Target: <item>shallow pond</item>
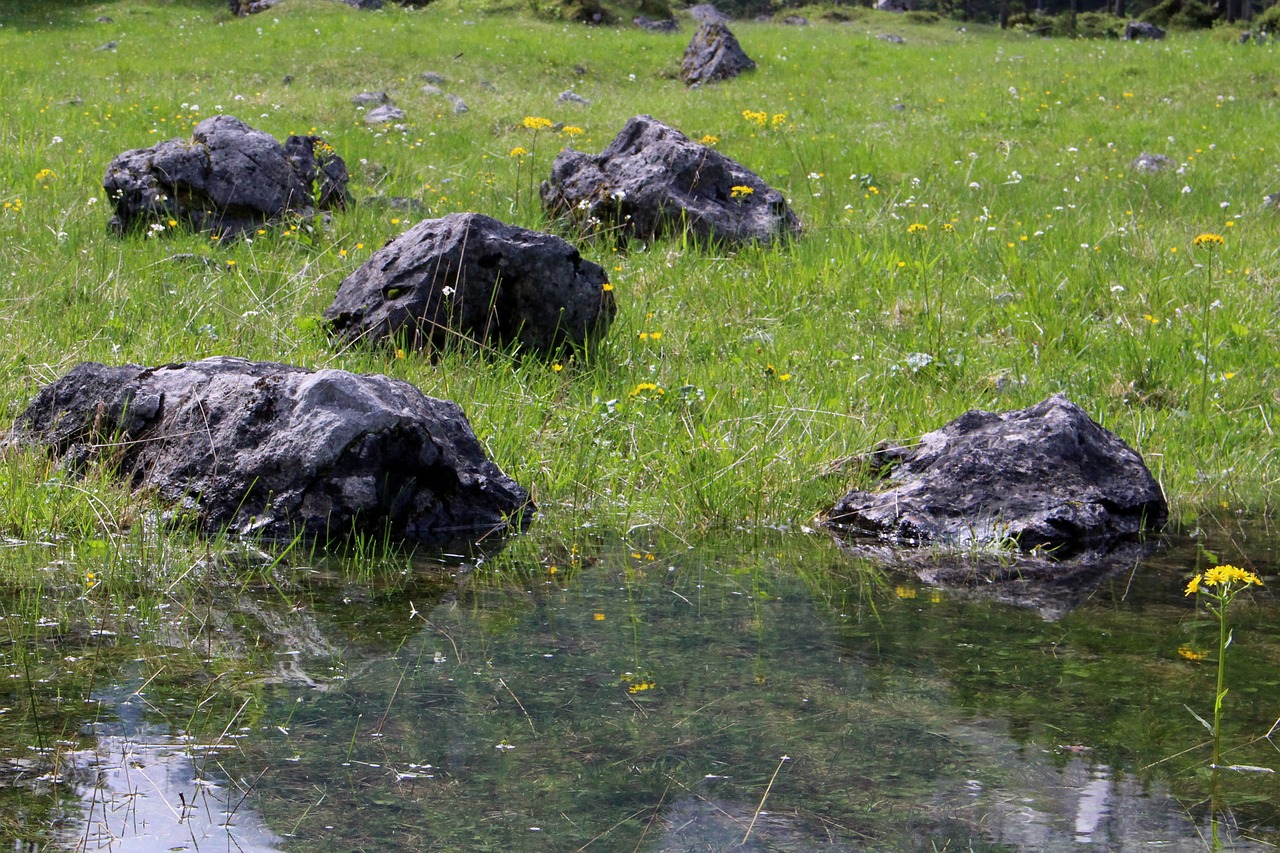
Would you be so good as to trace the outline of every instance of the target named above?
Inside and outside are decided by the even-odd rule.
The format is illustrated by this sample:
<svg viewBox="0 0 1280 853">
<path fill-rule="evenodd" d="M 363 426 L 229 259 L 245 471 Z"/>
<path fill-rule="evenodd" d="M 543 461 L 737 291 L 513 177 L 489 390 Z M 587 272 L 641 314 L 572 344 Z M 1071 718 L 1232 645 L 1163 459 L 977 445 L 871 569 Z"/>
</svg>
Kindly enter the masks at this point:
<svg viewBox="0 0 1280 853">
<path fill-rule="evenodd" d="M 1156 554 L 1071 594 L 1074 607 L 1056 615 L 992 600 L 995 584 L 940 590 L 854 557 L 820 535 L 760 535 L 701 547 L 664 534 L 591 535 L 526 558 L 512 552 L 476 568 L 421 561 L 400 571 L 358 576 L 320 563 L 261 572 L 253 583 L 211 585 L 206 602 L 185 602 L 168 638 L 59 626 L 4 658 L 11 686 L 0 719 L 0 746 L 7 756 L 0 824 L 15 850 L 195 851 L 527 850 L 531 851 L 898 850 L 1206 850 L 1209 737 L 1194 715 L 1212 716 L 1216 622 L 1182 592 L 1190 572 L 1224 560 L 1246 565 L 1275 584 L 1277 532 L 1244 525 L 1171 537 Z M 1280 608 L 1266 587 L 1237 603 L 1225 727 L 1232 764 L 1280 768 Z M 1233 849 L 1266 849 L 1280 840 L 1276 773 L 1232 773 L 1224 781 Z M 33 707 L 43 705 L 43 752 L 31 745 Z M 194 649 L 205 664 L 170 673 Z"/>
</svg>

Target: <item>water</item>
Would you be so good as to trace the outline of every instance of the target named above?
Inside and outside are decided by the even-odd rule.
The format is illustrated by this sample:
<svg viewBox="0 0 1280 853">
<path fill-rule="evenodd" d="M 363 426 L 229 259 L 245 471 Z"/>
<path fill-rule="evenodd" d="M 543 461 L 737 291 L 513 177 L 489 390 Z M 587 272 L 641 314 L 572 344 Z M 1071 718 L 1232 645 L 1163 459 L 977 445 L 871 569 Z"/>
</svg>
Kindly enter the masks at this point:
<svg viewBox="0 0 1280 853">
<path fill-rule="evenodd" d="M 92 690 L 95 710 L 60 757 L 61 779 L 39 775 L 40 760 L 10 767 L 0 826 L 12 829 L 16 849 L 289 851 L 504 850 L 531 851 L 1206 850 L 1207 734 L 1185 706 L 1211 717 L 1214 665 L 1180 654 L 1210 647 L 1217 627 L 1181 593 L 1191 569 L 1230 560 L 1270 577 L 1275 571 L 1275 534 L 1250 526 L 1178 539 L 1150 559 L 1071 590 L 1072 610 L 1004 604 L 988 583 L 966 590 L 937 589 L 858 560 L 821 536 L 779 535 L 694 548 L 675 537 L 586 537 L 526 559 L 517 556 L 442 580 L 438 565 L 364 580 L 312 567 L 274 585 L 217 590 L 207 605 L 222 656 L 240 661 L 221 676 L 199 676 L 188 691 L 159 686 L 164 648 L 122 645 L 129 661 Z M 1231 763 L 1280 767 L 1280 749 L 1267 732 L 1280 716 L 1277 603 L 1265 589 L 1236 611 L 1226 716 Z M 1280 839 L 1276 774 L 1239 773 L 1226 780 L 1233 849 L 1266 849 Z M 209 635 L 187 633 L 170 644 L 210 642 Z"/>
</svg>

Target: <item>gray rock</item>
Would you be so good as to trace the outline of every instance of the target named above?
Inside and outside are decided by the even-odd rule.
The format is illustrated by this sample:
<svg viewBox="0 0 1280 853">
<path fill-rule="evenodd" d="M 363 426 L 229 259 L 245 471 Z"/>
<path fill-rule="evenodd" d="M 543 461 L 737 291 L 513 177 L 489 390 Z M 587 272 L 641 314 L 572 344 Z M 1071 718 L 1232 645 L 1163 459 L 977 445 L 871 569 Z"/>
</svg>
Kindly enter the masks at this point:
<svg viewBox="0 0 1280 853">
<path fill-rule="evenodd" d="M 96 18 L 95 22 L 104 24 L 108 24 L 113 23 L 114 19 L 109 16 L 102 15 Z"/>
<path fill-rule="evenodd" d="M 783 20 L 783 24 L 791 26 L 809 26 L 810 24 L 809 20 L 804 16 L 792 15 L 788 15 Z"/>
<path fill-rule="evenodd" d="M 421 79 L 426 83 L 434 85 L 441 86 L 447 82 L 445 76 L 432 71 L 427 71 L 420 75 Z"/>
<path fill-rule="evenodd" d="M 719 23 L 723 24 L 729 22 L 729 17 L 712 5 L 708 3 L 701 3 L 690 7 L 688 11 L 691 16 L 700 23 Z"/>
<path fill-rule="evenodd" d="M 283 2 L 283 0 L 228 0 L 228 5 L 231 12 L 238 17 L 244 17 L 251 14 L 255 14 L 263 12 Z"/>
<path fill-rule="evenodd" d="M 158 367 L 81 364 L 40 392 L 14 425 L 13 441 L 45 448 L 72 469 L 101 462 L 133 488 L 155 494 L 170 506 L 171 520 L 193 519 L 202 530 L 288 541 L 298 534 L 334 541 L 361 534 L 378 541 L 385 534 L 414 541 L 444 543 L 523 526 L 533 509 L 527 493 L 486 458 L 461 409 L 454 403 L 426 397 L 410 384 L 378 375 L 361 376 L 337 370 L 313 371 L 286 365 L 221 357 Z"/>
<path fill-rule="evenodd" d="M 421 88 L 421 93 L 428 96 L 437 96 L 441 94 L 442 90 L 436 84 L 424 84 Z"/>
<path fill-rule="evenodd" d="M 454 114 L 462 114 L 468 112 L 469 108 L 463 98 L 455 94 L 448 94 L 446 97 L 452 105 Z"/>
<path fill-rule="evenodd" d="M 589 106 L 591 101 L 579 95 L 575 92 L 571 90 L 567 90 L 559 94 L 557 101 L 559 103 L 572 103 L 584 106 Z"/>
<path fill-rule="evenodd" d="M 730 79 L 745 71 L 756 68 L 755 63 L 746 55 L 736 38 L 723 23 L 704 23 L 699 28 L 685 51 L 681 65 L 681 78 L 688 86 Z"/>
<path fill-rule="evenodd" d="M 679 31 L 679 24 L 673 19 L 661 19 L 657 20 L 651 19 L 643 15 L 640 15 L 633 18 L 633 24 L 640 28 L 651 32 L 664 33 L 673 33 Z"/>
<path fill-rule="evenodd" d="M 374 11 L 382 9 L 384 4 L 382 0 L 341 0 L 347 5 L 361 10 Z"/>
<path fill-rule="evenodd" d="M 233 116 L 217 115 L 198 123 L 190 140 L 172 139 L 149 148 L 126 151 L 108 165 L 103 185 L 115 213 L 109 226 L 119 234 L 175 219 L 185 227 L 232 237 L 292 213 L 305 216 L 314 214 L 317 203 L 312 184 L 319 179 L 320 208 L 341 206 L 347 199 L 345 162 L 319 137 L 290 137 L 282 147 L 272 135 L 256 130 Z"/>
<path fill-rule="evenodd" d="M 1126 23 L 1123 33 L 1123 40 L 1159 40 L 1164 38 L 1166 34 L 1164 30 L 1154 24 L 1146 22 L 1133 20 Z"/>
<path fill-rule="evenodd" d="M 1165 155 L 1143 152 L 1131 162 L 1131 167 L 1135 172 L 1154 173 L 1171 169 L 1177 165 L 1176 161 Z"/>
<path fill-rule="evenodd" d="M 365 122 L 369 124 L 376 124 L 392 122 L 402 120 L 406 115 L 405 111 L 391 104 L 384 104 L 368 111 L 365 116 Z"/>
<path fill-rule="evenodd" d="M 893 467 L 889 487 L 875 492 L 851 491 L 824 516 L 824 523 L 849 534 L 887 539 L 902 545 L 931 545 L 960 549 L 1015 544 L 1020 550 L 1053 549 L 1054 557 L 1065 557 L 1138 539 L 1146 532 L 1159 530 L 1168 516 L 1165 497 L 1138 454 L 1060 394 L 1031 407 L 1006 413 L 969 412 L 939 430 L 924 435 L 914 449 L 889 448 L 875 461 Z"/>
<path fill-rule="evenodd" d="M 93 50 L 97 51 L 115 51 L 118 47 L 118 42 L 113 40 L 103 44 Z"/>
<path fill-rule="evenodd" d="M 913 4 L 912 0 L 877 0 L 873 7 L 877 10 L 895 13 L 904 13 L 913 9 Z"/>
<path fill-rule="evenodd" d="M 511 226 L 481 214 L 461 213 L 424 221 L 389 242 L 342 282 L 324 317 L 332 332 L 345 340 L 371 343 L 390 342 L 413 348 L 452 348 L 462 344 L 506 348 L 517 346 L 524 351 L 548 355 L 589 344 L 605 334 L 617 311 L 603 268 L 582 258 L 577 249 L 559 237 Z"/>
<path fill-rule="evenodd" d="M 688 233 L 706 243 L 768 243 L 800 233 L 800 223 L 782 195 L 750 170 L 714 149 L 691 140 L 683 134 L 647 115 L 634 116 L 601 154 L 593 156 L 570 149 L 562 150 L 553 163 L 550 178 L 540 187 L 543 206 L 550 215 L 570 217 L 582 229 L 596 222 L 620 234 L 649 239 L 665 233 Z"/>
<path fill-rule="evenodd" d="M 906 40 L 902 37 L 896 34 L 878 34 L 875 38 L 894 44 L 904 44 Z"/>
<path fill-rule="evenodd" d="M 377 92 L 362 92 L 352 97 L 352 103 L 359 107 L 366 107 L 392 103 L 392 99 L 383 91 Z"/>
</svg>

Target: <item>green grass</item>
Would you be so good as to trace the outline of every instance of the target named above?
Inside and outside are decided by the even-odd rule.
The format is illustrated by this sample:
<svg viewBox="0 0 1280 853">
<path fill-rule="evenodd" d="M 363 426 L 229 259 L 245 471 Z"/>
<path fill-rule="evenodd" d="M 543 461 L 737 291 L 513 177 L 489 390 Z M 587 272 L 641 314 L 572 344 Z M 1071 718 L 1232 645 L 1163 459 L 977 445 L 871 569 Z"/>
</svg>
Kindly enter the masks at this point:
<svg viewBox="0 0 1280 853">
<path fill-rule="evenodd" d="M 82 360 L 154 364 L 224 354 L 393 375 L 462 405 L 495 461 L 537 496 L 540 528 L 563 529 L 594 519 L 701 531 L 803 524 L 849 488 L 847 475 L 821 476 L 825 464 L 890 438 L 906 442 L 971 408 L 1017 409 L 1061 390 L 1144 454 L 1184 522 L 1206 511 L 1273 512 L 1277 386 L 1275 215 L 1261 200 L 1275 188 L 1272 50 L 1240 47 L 1220 32 L 1150 44 L 1041 40 L 981 28 L 919 27 L 886 15 L 802 28 L 743 23 L 733 27 L 759 70 L 738 80 L 690 92 L 673 76 L 687 37 L 547 23 L 445 0 L 417 13 L 393 6 L 373 15 L 321 0 L 294 0 L 268 13 L 238 20 L 199 4 L 118 2 L 54 8 L 54 25 L 39 25 L 30 13 L 0 12 L 0 96 L 6 104 L 0 127 L 0 251 L 0 417 L 14 418 L 38 388 Z M 597 152 L 633 113 L 650 113 L 694 136 L 717 135 L 718 147 L 788 194 L 806 229 L 790 247 L 701 252 L 674 238 L 615 251 L 606 242 L 581 246 L 612 273 L 621 312 L 597 354 L 563 366 L 451 351 L 439 361 L 338 347 L 317 324 L 342 278 L 415 220 L 375 199 L 411 195 L 437 215 L 470 209 L 526 226 L 554 230 L 531 200 L 565 136 L 519 128 L 521 117 L 536 114 L 584 128 L 574 147 Z M 100 178 L 116 153 L 189 133 L 194 123 L 221 110 L 281 137 L 315 129 L 348 161 L 359 203 L 313 231 L 274 232 L 225 248 L 200 235 L 111 238 Z M 387 90 L 408 113 L 406 129 L 364 127 L 349 97 L 367 89 Z M 422 71 L 440 72 L 471 109 L 455 117 L 447 100 L 419 93 Z M 1137 175 L 1128 165 L 1143 150 L 1174 157 L 1179 171 Z M 7 534 L 39 539 L 43 515 L 3 516 Z M 135 509 L 111 500 L 102 528 L 126 527 Z M 1227 237 L 1216 254 L 1191 245 L 1201 231 Z M 11 492 L 32 461 L 1 462 Z M 743 118 L 744 109 L 785 117 L 762 128 Z M 570 86 L 593 102 L 590 108 L 556 102 Z M 212 257 L 213 265 L 166 260 L 179 252 Z M 31 476 L 30 490 L 68 489 Z M 507 153 L 519 145 L 533 154 L 519 162 Z M 873 36 L 900 31 L 903 46 Z M 632 393 L 644 382 L 663 392 Z"/>
</svg>

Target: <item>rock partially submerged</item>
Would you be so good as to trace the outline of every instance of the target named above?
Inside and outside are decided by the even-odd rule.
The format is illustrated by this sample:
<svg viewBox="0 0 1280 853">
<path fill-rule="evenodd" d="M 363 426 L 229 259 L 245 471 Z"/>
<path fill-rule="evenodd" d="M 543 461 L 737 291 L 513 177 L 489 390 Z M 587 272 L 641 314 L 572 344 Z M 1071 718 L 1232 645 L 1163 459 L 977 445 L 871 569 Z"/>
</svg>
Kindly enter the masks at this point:
<svg viewBox="0 0 1280 853">
<path fill-rule="evenodd" d="M 938 430 L 925 435 L 913 449 L 895 448 L 882 455 L 893 467 L 889 488 L 873 492 L 851 491 L 824 516 L 824 523 L 844 533 L 887 540 L 899 545 L 929 545 L 964 551 L 1012 545 L 1023 551 L 1047 552 L 1057 558 L 1103 553 L 1121 543 L 1137 541 L 1146 533 L 1161 529 L 1168 515 L 1164 495 L 1138 454 L 1060 394 L 1031 407 L 1006 413 L 971 411 Z"/>
<path fill-rule="evenodd" d="M 667 233 L 688 233 L 707 243 L 766 244 L 800 234 L 800 223 L 781 193 L 769 186 L 760 177 L 732 159 L 649 116 L 632 117 L 603 153 L 593 156 L 570 149 L 562 150 L 554 161 L 550 177 L 541 187 L 542 204 L 550 215 L 570 217 L 583 229 L 595 222 L 619 234 L 648 239 Z"/>
<path fill-rule="evenodd" d="M 577 249 L 559 237 L 512 226 L 480 214 L 461 213 L 424 221 L 389 242 L 343 281 L 324 317 L 332 332 L 348 341 L 393 342 L 400 346 L 443 349 L 463 344 L 505 348 L 518 345 L 521 350 L 547 355 L 586 345 L 605 334 L 617 311 L 604 269 L 581 256 Z"/>
<path fill-rule="evenodd" d="M 527 493 L 487 458 L 461 409 L 454 403 L 427 397 L 407 383 L 385 377 L 221 357 L 163 367 L 80 365 L 39 393 L 14 426 L 13 440 L 45 448 L 72 468 L 101 461 L 136 490 L 154 491 L 171 506 L 174 518 L 192 517 L 202 529 L 286 541 L 299 534 L 333 541 L 361 534 L 381 539 L 384 534 L 417 542 L 442 543 L 477 538 L 523 526 L 533 509 Z"/>
<path fill-rule="evenodd" d="M 249 231 L 287 215 L 311 216 L 319 209 L 342 207 L 348 199 L 346 164 L 321 137 L 291 135 L 283 146 L 272 136 L 228 115 L 218 115 L 198 123 L 190 140 L 172 139 L 149 148 L 126 151 L 115 158 L 108 167 L 103 185 L 115 212 L 109 226 L 119 234 L 159 225 L 160 231 L 175 222 L 184 227 L 228 237 Z"/>
<path fill-rule="evenodd" d="M 734 35 L 723 22 L 702 23 L 695 33 L 682 58 L 680 76 L 687 85 L 697 85 L 730 79 L 756 67 L 755 62 L 749 58 Z"/>
</svg>

